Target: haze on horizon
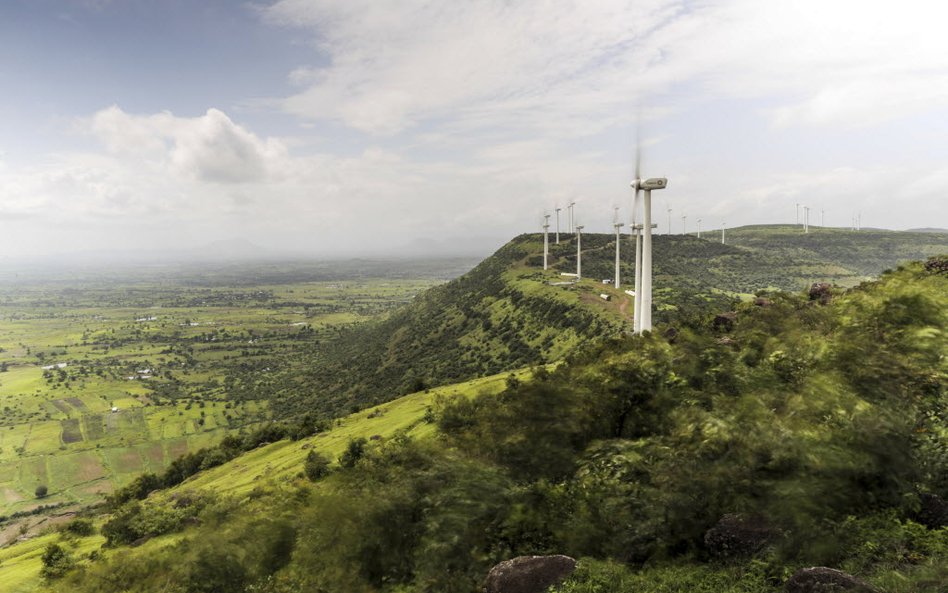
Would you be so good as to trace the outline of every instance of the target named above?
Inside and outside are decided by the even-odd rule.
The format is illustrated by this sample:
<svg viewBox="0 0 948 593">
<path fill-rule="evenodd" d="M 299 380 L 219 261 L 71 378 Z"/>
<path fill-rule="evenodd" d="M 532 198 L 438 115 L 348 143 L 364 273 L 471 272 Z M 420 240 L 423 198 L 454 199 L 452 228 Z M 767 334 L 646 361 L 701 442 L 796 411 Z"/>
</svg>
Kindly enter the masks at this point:
<svg viewBox="0 0 948 593">
<path fill-rule="evenodd" d="M 467 2 L 287 0 L 275 1 L 11 0 L 0 8 L 0 262 L 64 253 L 188 252 L 209 244 L 254 244 L 269 252 L 336 256 L 354 254 L 489 250 L 515 234 L 538 230 L 543 210 L 577 199 L 578 218 L 592 232 L 606 232 L 616 205 L 628 216 L 636 128 L 643 134 L 645 175 L 669 177 L 669 187 L 654 199 L 659 232 L 666 232 L 666 207 L 672 207 L 673 231 L 680 232 L 682 214 L 705 227 L 794 222 L 796 202 L 812 206 L 815 225 L 824 209 L 828 226 L 848 226 L 853 211 L 861 211 L 863 226 L 899 229 L 948 226 L 948 40 L 942 30 L 948 8 L 926 1 L 889 2 L 604 0 L 590 3 L 561 0 Z"/>
</svg>

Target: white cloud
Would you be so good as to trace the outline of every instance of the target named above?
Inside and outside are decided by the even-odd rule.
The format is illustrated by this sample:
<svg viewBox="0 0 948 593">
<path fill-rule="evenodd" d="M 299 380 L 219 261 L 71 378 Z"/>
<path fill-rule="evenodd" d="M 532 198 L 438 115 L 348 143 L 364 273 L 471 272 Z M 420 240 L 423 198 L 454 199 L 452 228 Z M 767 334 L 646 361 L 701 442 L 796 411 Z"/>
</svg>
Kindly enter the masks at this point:
<svg viewBox="0 0 948 593">
<path fill-rule="evenodd" d="M 683 104 L 724 97 L 756 97 L 774 100 L 773 119 L 778 124 L 843 122 L 862 125 L 948 105 L 948 45 L 941 30 L 948 8 L 923 0 L 901 2 L 801 0 L 779 3 L 742 0 L 711 2 L 604 0 L 593 2 L 550 0 L 531 2 L 486 1 L 458 3 L 303 0 L 280 0 L 265 11 L 270 22 L 313 29 L 317 47 L 329 58 L 327 67 L 298 69 L 291 77 L 307 88 L 284 101 L 286 111 L 311 119 L 338 119 L 359 130 L 388 135 L 427 121 L 480 128 L 500 125 L 577 134 L 629 122 L 633 105 L 648 100 Z M 673 95 L 679 87 L 696 94 L 684 98 Z"/>
</svg>

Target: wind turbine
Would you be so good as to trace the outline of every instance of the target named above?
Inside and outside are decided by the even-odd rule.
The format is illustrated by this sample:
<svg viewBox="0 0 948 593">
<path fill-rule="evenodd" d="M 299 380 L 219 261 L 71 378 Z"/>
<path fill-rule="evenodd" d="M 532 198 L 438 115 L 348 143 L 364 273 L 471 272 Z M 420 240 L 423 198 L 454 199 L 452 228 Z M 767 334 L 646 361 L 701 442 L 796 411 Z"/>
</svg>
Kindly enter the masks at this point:
<svg viewBox="0 0 948 593">
<path fill-rule="evenodd" d="M 568 209 L 568 214 L 569 228 L 571 233 L 575 233 L 574 218 L 574 212 L 575 200 L 569 204 Z"/>
<path fill-rule="evenodd" d="M 725 232 L 726 224 L 723 220 L 722 222 L 721 229 L 721 243 L 725 245 Z"/>
<path fill-rule="evenodd" d="M 697 238 L 700 239 L 701 237 L 701 223 L 702 219 L 698 217 L 697 222 Z"/>
<path fill-rule="evenodd" d="M 682 218 L 683 228 L 683 233 L 681 234 L 685 235 L 687 234 L 686 229 L 686 221 L 687 217 L 686 215 L 681 217 Z"/>
<path fill-rule="evenodd" d="M 667 204 L 668 225 L 668 234 L 670 235 L 672 234 L 671 217 L 672 208 L 668 205 Z"/>
<path fill-rule="evenodd" d="M 555 240 L 556 244 L 560 244 L 560 239 L 559 214 L 562 209 L 558 205 L 555 209 L 556 217 L 556 229 Z"/>
<path fill-rule="evenodd" d="M 640 175 L 640 159 L 641 149 L 636 154 L 635 178 L 630 184 L 635 190 L 633 205 L 633 232 L 637 231 L 634 219 L 639 200 L 639 192 L 644 190 L 643 209 L 643 222 L 641 226 L 641 234 L 636 233 L 636 271 L 634 317 L 634 332 L 638 334 L 652 330 L 651 316 L 652 296 L 652 237 L 651 204 L 651 191 L 663 189 L 667 186 L 667 178 L 656 178 L 642 179 Z"/>
<path fill-rule="evenodd" d="M 804 233 L 808 233 L 808 217 L 810 208 L 808 206 L 804 206 L 803 208 L 804 212 L 803 221 L 803 225 Z"/>
<path fill-rule="evenodd" d="M 577 244 L 577 259 L 576 276 L 578 282 L 581 278 L 581 232 L 584 227 L 585 226 L 579 225 L 575 227 L 576 232 Z"/>
<path fill-rule="evenodd" d="M 615 262 L 614 285 L 616 289 L 620 289 L 620 251 L 621 227 L 625 225 L 619 221 L 618 212 L 618 208 L 615 208 L 615 215 L 613 224 L 615 231 L 615 242 L 616 246 L 615 253 Z"/>
<path fill-rule="evenodd" d="M 825 219 L 824 221 L 825 215 L 825 210 L 821 208 L 820 213 L 821 213 L 820 220 L 820 226 L 821 228 L 825 227 Z"/>
<path fill-rule="evenodd" d="M 548 239 L 548 230 L 550 225 L 549 223 L 550 215 L 546 214 L 544 217 L 544 222 L 543 226 L 544 232 L 544 240 L 543 263 L 543 269 L 546 270 L 548 269 L 548 255 L 549 251 L 548 246 L 549 246 Z"/>
</svg>

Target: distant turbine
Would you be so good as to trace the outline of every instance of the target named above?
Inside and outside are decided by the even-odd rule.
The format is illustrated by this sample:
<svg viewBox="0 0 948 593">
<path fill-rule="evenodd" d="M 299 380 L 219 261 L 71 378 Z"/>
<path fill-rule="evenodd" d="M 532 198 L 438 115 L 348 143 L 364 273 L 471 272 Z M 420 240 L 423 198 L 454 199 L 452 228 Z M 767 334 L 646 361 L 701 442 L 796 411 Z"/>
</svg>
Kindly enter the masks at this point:
<svg viewBox="0 0 948 593">
<path fill-rule="evenodd" d="M 550 215 L 544 215 L 544 222 L 543 226 L 544 232 L 544 241 L 543 264 L 543 269 L 546 270 L 548 269 L 548 255 L 549 251 L 548 246 L 549 246 L 548 239 L 548 230 L 550 225 L 549 223 Z"/>
<path fill-rule="evenodd" d="M 668 204 L 667 208 L 668 222 L 668 234 L 670 235 L 672 234 L 671 217 L 672 208 Z"/>
<path fill-rule="evenodd" d="M 556 229 L 555 240 L 556 244 L 560 244 L 560 237 L 559 214 L 561 210 L 560 206 L 555 208 L 556 218 Z"/>
<path fill-rule="evenodd" d="M 575 227 L 576 232 L 577 246 L 577 260 L 576 275 L 577 281 L 581 279 L 581 232 L 584 227 L 585 226 L 579 225 Z"/>
<path fill-rule="evenodd" d="M 618 207 L 616 210 L 616 219 L 614 220 L 615 238 L 615 242 L 616 246 L 615 251 L 615 262 L 614 283 L 614 287 L 619 290 L 620 286 L 620 257 L 621 229 L 624 225 L 623 223 L 618 220 Z"/>
<path fill-rule="evenodd" d="M 686 229 L 686 222 L 687 216 L 685 215 L 686 216 L 682 216 L 683 230 L 682 234 L 685 235 L 687 234 Z"/>
<path fill-rule="evenodd" d="M 825 214 L 825 210 L 821 208 L 820 214 L 821 212 L 820 222 L 820 226 L 821 228 L 825 227 L 825 219 L 824 221 Z"/>
<path fill-rule="evenodd" d="M 575 201 L 569 204 L 568 209 L 569 228 L 571 233 L 575 233 L 574 216 L 574 211 Z"/>
<path fill-rule="evenodd" d="M 809 212 L 810 208 L 808 206 L 804 206 L 803 208 L 804 212 L 803 221 L 803 225 L 804 233 L 808 233 L 808 220 Z"/>
<path fill-rule="evenodd" d="M 697 222 L 697 238 L 700 239 L 701 237 L 701 223 L 702 219 L 698 217 Z"/>
<path fill-rule="evenodd" d="M 725 232 L 726 224 L 723 220 L 722 222 L 721 229 L 721 243 L 725 245 Z"/>
</svg>

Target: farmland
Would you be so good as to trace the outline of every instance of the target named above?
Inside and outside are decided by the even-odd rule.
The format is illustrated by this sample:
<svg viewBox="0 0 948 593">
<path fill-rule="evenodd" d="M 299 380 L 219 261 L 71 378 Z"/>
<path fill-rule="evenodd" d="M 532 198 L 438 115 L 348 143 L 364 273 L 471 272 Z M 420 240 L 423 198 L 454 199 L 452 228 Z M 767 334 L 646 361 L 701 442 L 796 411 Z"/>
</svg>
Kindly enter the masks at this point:
<svg viewBox="0 0 948 593">
<path fill-rule="evenodd" d="M 139 271 L 122 276 L 91 272 L 64 285 L 41 275 L 0 275 L 0 431 L 0 515 L 28 512 L 41 505 L 67 505 L 94 501 L 145 471 L 160 471 L 182 454 L 213 444 L 229 432 L 246 431 L 272 418 L 271 396 L 285 387 L 273 377 L 291 376 L 296 368 L 307 366 L 342 329 L 375 318 L 453 273 L 442 262 L 420 270 L 416 261 L 400 275 L 380 266 L 374 278 L 371 265 L 339 265 L 334 276 L 327 277 L 310 266 L 209 271 L 200 275 L 197 270 L 163 271 L 158 277 Z M 46 496 L 36 496 L 40 485 L 48 489 Z"/>
</svg>

